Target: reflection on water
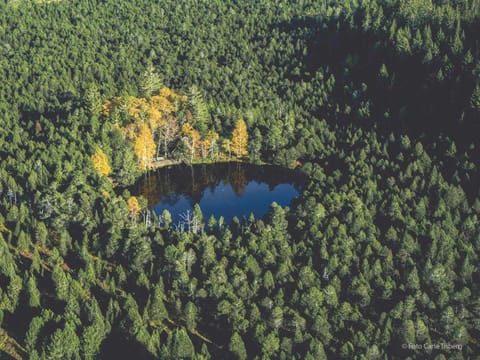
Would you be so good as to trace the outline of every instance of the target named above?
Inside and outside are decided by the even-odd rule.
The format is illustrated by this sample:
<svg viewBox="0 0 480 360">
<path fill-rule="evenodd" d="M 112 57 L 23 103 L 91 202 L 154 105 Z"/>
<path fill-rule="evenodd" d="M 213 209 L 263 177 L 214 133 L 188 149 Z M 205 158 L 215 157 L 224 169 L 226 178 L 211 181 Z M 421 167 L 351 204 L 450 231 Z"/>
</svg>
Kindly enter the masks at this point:
<svg viewBox="0 0 480 360">
<path fill-rule="evenodd" d="M 164 168 L 142 179 L 137 185 L 136 192 L 146 198 L 150 207 L 159 215 L 166 209 L 171 212 L 174 222 L 179 221 L 180 215 L 193 208 L 194 204 L 199 203 L 206 221 L 212 215 L 216 218 L 223 216 L 228 224 L 235 215 L 240 219 L 253 213 L 256 218 L 260 218 L 268 212 L 270 205 L 274 201 L 283 206 L 289 205 L 292 199 L 298 196 L 306 180 L 299 172 L 279 167 L 267 165 L 256 165 L 240 163 L 222 163 L 188 166 L 182 165 Z"/>
</svg>

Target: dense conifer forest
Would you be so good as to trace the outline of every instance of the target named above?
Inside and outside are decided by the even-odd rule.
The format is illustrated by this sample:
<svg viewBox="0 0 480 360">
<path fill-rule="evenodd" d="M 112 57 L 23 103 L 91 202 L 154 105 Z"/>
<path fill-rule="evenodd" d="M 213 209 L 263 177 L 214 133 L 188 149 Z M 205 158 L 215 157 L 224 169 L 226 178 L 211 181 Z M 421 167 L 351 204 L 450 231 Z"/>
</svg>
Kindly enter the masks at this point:
<svg viewBox="0 0 480 360">
<path fill-rule="evenodd" d="M 130 0 L 68 0 L 56 1 L 0 0 L 0 359 L 474 359 L 480 357 L 480 59 L 480 0 L 245 0 Z M 188 164 L 232 160 L 295 167 L 309 177 L 300 197 L 289 208 L 273 204 L 266 218 L 235 219 L 231 224 L 203 217 L 201 207 L 194 207 L 195 226 L 187 229 L 175 226 L 167 212 L 159 216 L 149 210 L 146 199 L 131 192 L 131 186 L 165 162 Z"/>
</svg>

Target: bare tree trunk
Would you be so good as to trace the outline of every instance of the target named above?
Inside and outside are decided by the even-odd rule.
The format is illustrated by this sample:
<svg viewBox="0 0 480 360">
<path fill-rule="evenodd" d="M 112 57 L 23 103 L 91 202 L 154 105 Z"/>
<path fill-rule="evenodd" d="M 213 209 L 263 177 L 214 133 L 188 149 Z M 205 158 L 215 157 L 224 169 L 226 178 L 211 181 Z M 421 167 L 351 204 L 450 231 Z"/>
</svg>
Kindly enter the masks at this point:
<svg viewBox="0 0 480 360">
<path fill-rule="evenodd" d="M 164 157 L 166 160 L 167 156 L 168 148 L 168 143 L 167 138 L 168 134 L 165 134 L 164 141 Z"/>
</svg>

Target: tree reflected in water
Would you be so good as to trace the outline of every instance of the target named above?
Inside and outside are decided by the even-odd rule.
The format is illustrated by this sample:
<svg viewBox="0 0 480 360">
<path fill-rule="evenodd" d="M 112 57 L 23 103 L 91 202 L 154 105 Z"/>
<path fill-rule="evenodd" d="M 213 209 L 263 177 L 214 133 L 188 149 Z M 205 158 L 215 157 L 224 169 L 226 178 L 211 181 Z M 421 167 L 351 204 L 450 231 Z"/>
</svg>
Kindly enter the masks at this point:
<svg viewBox="0 0 480 360">
<path fill-rule="evenodd" d="M 250 212 L 257 216 L 263 216 L 268 210 L 270 204 L 273 200 L 284 206 L 289 205 L 292 199 L 298 196 L 306 180 L 305 176 L 301 172 L 270 165 L 257 165 L 235 162 L 228 163 L 202 164 L 190 166 L 182 165 L 163 168 L 142 178 L 132 191 L 146 198 L 149 206 L 159 213 L 165 209 L 169 210 L 174 218 L 179 217 L 179 212 L 193 208 L 194 204 L 199 203 L 207 219 L 211 215 L 218 217 L 223 215 L 228 222 L 234 216 L 248 216 Z"/>
</svg>

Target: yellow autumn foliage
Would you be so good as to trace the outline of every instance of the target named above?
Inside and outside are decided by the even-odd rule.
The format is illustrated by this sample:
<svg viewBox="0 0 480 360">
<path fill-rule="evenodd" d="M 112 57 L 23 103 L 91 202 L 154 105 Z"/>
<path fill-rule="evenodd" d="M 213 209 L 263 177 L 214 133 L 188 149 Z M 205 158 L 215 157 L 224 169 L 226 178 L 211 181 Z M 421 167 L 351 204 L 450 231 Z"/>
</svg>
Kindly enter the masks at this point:
<svg viewBox="0 0 480 360">
<path fill-rule="evenodd" d="M 201 146 L 200 144 L 201 150 L 201 154 L 202 158 L 206 158 L 209 154 L 210 150 L 212 149 L 212 145 L 214 145 L 218 142 L 219 138 L 219 134 L 212 130 L 209 130 L 207 134 L 203 140 L 201 142 Z"/>
<path fill-rule="evenodd" d="M 192 159 L 198 154 L 200 147 L 201 143 L 200 142 L 200 136 L 199 132 L 195 129 L 194 129 L 190 123 L 186 123 L 182 125 L 182 132 L 186 137 L 185 141 L 184 141 L 188 148 Z"/>
<path fill-rule="evenodd" d="M 246 124 L 243 119 L 239 119 L 236 123 L 236 125 L 232 133 L 232 152 L 239 158 L 248 155 L 248 134 Z"/>
<path fill-rule="evenodd" d="M 108 159 L 104 152 L 99 148 L 97 148 L 94 154 L 91 155 L 91 159 L 94 167 L 100 176 L 105 176 L 109 175 L 112 171 L 112 170 L 109 164 Z"/>
<path fill-rule="evenodd" d="M 183 102 L 187 100 L 187 97 L 183 95 L 181 95 L 171 89 L 167 87 L 164 87 L 160 90 L 159 95 L 168 98 L 171 102 L 175 102 L 177 99 L 179 102 Z"/>
<path fill-rule="evenodd" d="M 163 118 L 162 113 L 158 108 L 149 103 L 147 109 L 146 108 L 148 122 L 152 130 L 155 130 L 162 126 L 163 122 Z"/>
<path fill-rule="evenodd" d="M 140 215 L 141 208 L 137 198 L 135 196 L 131 196 L 127 201 L 128 210 L 130 218 L 133 220 L 134 220 L 138 219 L 139 213 Z"/>
<path fill-rule="evenodd" d="M 127 108 L 129 115 L 133 117 L 136 120 L 143 120 L 142 116 L 147 116 L 149 106 L 146 100 L 142 98 L 131 97 L 127 97 Z"/>
<path fill-rule="evenodd" d="M 166 97 L 160 95 L 156 95 L 151 97 L 150 102 L 151 106 L 165 113 L 170 113 L 174 111 L 175 111 L 175 104 Z"/>
<path fill-rule="evenodd" d="M 140 168 L 143 170 L 145 170 L 151 167 L 155 153 L 156 147 L 151 131 L 149 127 L 145 122 L 138 124 L 139 131 L 135 139 L 134 146 L 134 151 L 138 159 Z"/>
<path fill-rule="evenodd" d="M 107 99 L 102 105 L 102 115 L 106 116 L 110 116 L 115 109 L 121 105 L 122 99 L 121 97 L 115 97 L 111 99 Z"/>
</svg>

